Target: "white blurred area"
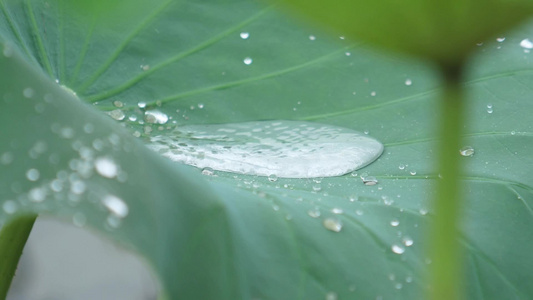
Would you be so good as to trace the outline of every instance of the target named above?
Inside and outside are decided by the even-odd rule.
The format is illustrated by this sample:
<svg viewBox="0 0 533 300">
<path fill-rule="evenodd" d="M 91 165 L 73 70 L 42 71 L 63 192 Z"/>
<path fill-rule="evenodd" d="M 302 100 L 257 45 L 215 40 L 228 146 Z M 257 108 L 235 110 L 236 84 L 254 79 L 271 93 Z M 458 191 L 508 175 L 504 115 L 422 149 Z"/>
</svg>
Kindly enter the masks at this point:
<svg viewBox="0 0 533 300">
<path fill-rule="evenodd" d="M 17 272 L 6 300 L 157 300 L 158 283 L 144 262 L 135 255 L 125 251 L 91 232 L 60 221 L 44 217 L 39 217 L 34 226 L 22 255 Z"/>
</svg>

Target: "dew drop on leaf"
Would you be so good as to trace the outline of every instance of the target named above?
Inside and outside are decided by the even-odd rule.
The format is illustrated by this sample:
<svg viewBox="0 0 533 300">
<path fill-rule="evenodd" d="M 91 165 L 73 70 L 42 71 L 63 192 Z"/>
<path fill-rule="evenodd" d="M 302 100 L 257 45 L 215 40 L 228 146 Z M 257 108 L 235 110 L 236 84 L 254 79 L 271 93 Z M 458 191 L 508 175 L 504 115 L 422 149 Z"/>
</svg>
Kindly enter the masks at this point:
<svg viewBox="0 0 533 300">
<path fill-rule="evenodd" d="M 315 209 L 312 209 L 307 212 L 310 217 L 315 218 L 321 217 L 320 216 L 321 214 L 319 209 L 317 208 L 313 208 Z"/>
<path fill-rule="evenodd" d="M 462 156 L 467 157 L 473 156 L 475 152 L 474 148 L 470 146 L 466 146 L 462 148 L 461 147 L 460 151 L 459 151 Z"/>
<path fill-rule="evenodd" d="M 211 168 L 207 167 L 203 169 L 201 173 L 204 175 L 209 176 L 215 175 L 214 174 L 214 170 Z"/>
<path fill-rule="evenodd" d="M 310 178 L 340 176 L 361 168 L 371 163 L 379 157 L 383 150 L 383 145 L 375 139 L 352 130 L 334 126 L 315 123 L 295 121 L 261 121 L 241 123 L 206 125 L 186 125 L 160 135 L 150 137 L 149 148 L 172 160 L 202 168 L 210 167 L 215 170 L 251 175 L 268 176 L 271 181 L 275 178 Z M 378 182 L 373 178 L 374 184 Z"/>
<path fill-rule="evenodd" d="M 397 227 L 400 223 L 398 219 L 394 219 L 390 221 L 390 225 L 394 227 Z"/>
<path fill-rule="evenodd" d="M 332 213 L 337 214 L 343 214 L 343 210 L 340 208 L 332 208 L 331 211 Z"/>
<path fill-rule="evenodd" d="M 531 41 L 527 38 L 525 39 L 524 39 L 520 42 L 520 46 L 523 48 L 528 50 L 533 49 L 533 42 Z"/>
<path fill-rule="evenodd" d="M 166 124 L 168 121 L 169 117 L 164 113 L 158 110 L 149 110 L 144 113 L 144 119 L 147 123 L 154 124 Z"/>
<path fill-rule="evenodd" d="M 139 108 L 143 109 L 146 108 L 146 104 L 147 106 L 146 102 L 138 102 L 138 104 L 137 104 Z"/>
<path fill-rule="evenodd" d="M 102 204 L 115 216 L 119 218 L 123 218 L 127 216 L 129 212 L 129 209 L 126 203 L 121 199 L 113 195 L 107 195 L 102 198 Z"/>
<path fill-rule="evenodd" d="M 249 65 L 252 64 L 253 61 L 252 58 L 249 57 L 245 57 L 243 61 L 245 65 Z"/>
<path fill-rule="evenodd" d="M 325 218 L 323 222 L 323 226 L 327 229 L 334 232 L 340 232 L 342 229 L 342 222 L 341 224 L 340 220 L 332 218 Z"/>
<path fill-rule="evenodd" d="M 392 245 L 391 249 L 394 253 L 399 254 L 403 254 L 405 252 L 405 248 L 400 245 L 395 244 L 393 245 Z"/>
<path fill-rule="evenodd" d="M 240 35 L 241 39 L 248 39 L 250 36 L 249 32 L 241 32 Z"/>
<path fill-rule="evenodd" d="M 412 80 L 410 79 L 406 79 L 405 82 L 406 87 L 407 86 L 411 86 L 412 84 Z"/>
<path fill-rule="evenodd" d="M 100 157 L 96 159 L 94 163 L 96 171 L 103 177 L 112 178 L 116 177 L 118 173 L 118 167 L 114 161 L 110 158 L 104 157 Z"/>
<path fill-rule="evenodd" d="M 365 185 L 370 186 L 376 185 L 378 182 L 378 180 L 373 176 L 362 176 L 361 179 Z"/>
<path fill-rule="evenodd" d="M 120 121 L 124 120 L 125 116 L 125 115 L 123 111 L 119 109 L 116 109 L 109 112 L 108 111 L 108 115 L 112 117 L 114 119 L 118 121 Z"/>
</svg>

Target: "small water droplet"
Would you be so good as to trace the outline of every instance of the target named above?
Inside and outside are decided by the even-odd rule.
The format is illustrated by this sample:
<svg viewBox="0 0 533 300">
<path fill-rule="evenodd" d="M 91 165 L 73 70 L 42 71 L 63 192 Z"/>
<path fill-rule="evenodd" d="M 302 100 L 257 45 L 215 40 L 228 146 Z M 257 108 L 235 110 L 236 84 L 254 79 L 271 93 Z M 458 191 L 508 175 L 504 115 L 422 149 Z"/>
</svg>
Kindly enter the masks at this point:
<svg viewBox="0 0 533 300">
<path fill-rule="evenodd" d="M 316 40 L 316 36 L 312 35 L 310 35 L 309 38 L 309 40 L 313 41 Z"/>
<path fill-rule="evenodd" d="M 250 36 L 249 32 L 241 32 L 240 35 L 241 39 L 245 39 L 244 40 L 249 38 Z"/>
<path fill-rule="evenodd" d="M 427 215 L 428 211 L 426 208 L 420 208 L 419 211 L 420 214 L 423 215 Z"/>
<path fill-rule="evenodd" d="M 199 109 L 203 109 L 204 108 L 204 104 L 202 103 L 198 103 L 197 106 Z"/>
<path fill-rule="evenodd" d="M 410 79 L 406 79 L 405 82 L 406 87 L 407 86 L 411 86 L 412 84 L 412 80 Z"/>
<path fill-rule="evenodd" d="M 38 180 L 40 176 L 40 172 L 36 169 L 32 168 L 33 169 L 29 169 L 26 173 L 26 176 L 28 180 L 32 181 L 36 181 Z"/>
<path fill-rule="evenodd" d="M 393 245 L 392 245 L 391 249 L 394 253 L 399 254 L 403 254 L 405 252 L 405 248 L 400 245 L 395 244 Z"/>
<path fill-rule="evenodd" d="M 533 41 L 532 43 L 529 39 L 525 38 L 527 39 L 523 39 L 520 43 L 520 46 L 523 48 L 528 50 L 533 49 Z"/>
<path fill-rule="evenodd" d="M 117 100 L 113 102 L 113 105 L 118 108 L 122 108 L 124 106 L 123 102 L 122 102 L 118 100 Z"/>
<path fill-rule="evenodd" d="M 390 221 L 390 225 L 394 227 L 397 227 L 400 223 L 398 219 L 394 219 Z"/>
<path fill-rule="evenodd" d="M 116 110 L 109 111 L 108 114 L 110 116 L 114 119 L 118 121 L 120 121 L 124 120 L 125 116 L 125 115 L 123 111 L 119 109 L 114 109 Z"/>
<path fill-rule="evenodd" d="M 100 157 L 96 159 L 94 163 L 96 170 L 101 176 L 109 178 L 113 178 L 117 176 L 119 168 L 118 167 L 116 163 L 111 158 L 105 157 Z"/>
<path fill-rule="evenodd" d="M 9 200 L 5 201 L 2 207 L 5 213 L 8 214 L 13 214 L 18 210 L 18 206 L 16 202 L 12 200 Z"/>
<path fill-rule="evenodd" d="M 248 57 L 245 57 L 243 61 L 245 65 L 251 65 L 253 61 L 252 58 Z"/>
<path fill-rule="evenodd" d="M 213 176 L 214 174 L 214 170 L 211 168 L 207 167 L 201 170 L 203 171 L 201 173 L 204 175 L 209 176 Z"/>
<path fill-rule="evenodd" d="M 268 174 L 268 180 L 271 182 L 276 182 L 278 180 L 278 176 L 274 174 L 270 174 L 269 176 Z"/>
<path fill-rule="evenodd" d="M 112 195 L 107 195 L 102 198 L 102 204 L 115 216 L 119 218 L 123 218 L 127 216 L 129 212 L 129 209 L 126 203 L 121 199 L 116 196 Z"/>
<path fill-rule="evenodd" d="M 337 300 L 338 298 L 337 294 L 334 292 L 328 292 L 326 295 L 325 299 L 328 300 Z"/>
<path fill-rule="evenodd" d="M 137 104 L 139 108 L 143 109 L 146 108 L 147 103 L 145 102 L 138 102 L 138 104 Z"/>
<path fill-rule="evenodd" d="M 365 177 L 361 177 L 362 180 L 365 185 L 370 186 L 376 185 L 378 182 L 378 180 L 373 176 L 367 176 Z"/>
<path fill-rule="evenodd" d="M 465 157 L 470 157 L 474 155 L 475 151 L 473 147 L 469 146 L 465 146 L 459 150 L 460 154 L 461 155 Z"/>
<path fill-rule="evenodd" d="M 323 222 L 323 226 L 327 229 L 334 232 L 340 232 L 342 229 L 342 224 L 340 221 L 340 220 L 332 218 L 325 218 Z"/>
<path fill-rule="evenodd" d="M 138 137 L 142 136 L 141 135 L 141 132 L 137 131 L 135 131 L 134 133 L 133 131 L 133 136 Z"/>
<path fill-rule="evenodd" d="M 364 214 L 365 213 L 361 210 L 359 209 L 355 211 L 356 214 L 360 216 Z"/>
<path fill-rule="evenodd" d="M 409 172 L 411 173 L 409 174 L 413 175 L 413 176 L 417 174 L 417 172 L 413 170 Z"/>
<path fill-rule="evenodd" d="M 150 65 L 148 64 L 144 65 L 140 65 L 140 68 L 144 71 L 148 71 L 150 69 Z"/>
<path fill-rule="evenodd" d="M 346 57 L 347 56 L 351 56 L 351 53 L 349 52 L 345 52 Z"/>
<path fill-rule="evenodd" d="M 315 192 L 318 192 L 322 190 L 322 188 L 320 184 L 316 184 L 312 186 L 312 190 Z"/>
<path fill-rule="evenodd" d="M 315 209 L 308 210 L 308 215 L 314 218 L 316 218 L 320 217 L 321 213 L 318 207 L 313 208 Z"/>
<path fill-rule="evenodd" d="M 496 41 L 500 43 L 505 41 L 506 38 L 504 37 L 499 37 L 495 39 L 497 40 Z"/>
<path fill-rule="evenodd" d="M 414 243 L 413 239 L 407 236 L 405 236 L 402 240 L 403 244 L 408 247 L 412 246 Z"/>
<path fill-rule="evenodd" d="M 332 213 L 337 214 L 343 214 L 343 210 L 340 208 L 332 208 L 331 211 Z"/>
<path fill-rule="evenodd" d="M 373 91 L 369 94 L 373 97 L 377 95 L 378 94 L 374 91 Z"/>
<path fill-rule="evenodd" d="M 400 170 L 404 170 L 405 169 L 405 165 L 404 164 L 400 164 L 399 167 Z"/>
<path fill-rule="evenodd" d="M 23 96 L 26 98 L 31 98 L 33 97 L 35 93 L 33 89 L 28 87 L 23 90 Z"/>
<path fill-rule="evenodd" d="M 166 114 L 158 110 L 149 110 L 144 113 L 144 119 L 147 123 L 154 124 L 165 124 L 168 122 L 169 118 Z"/>
</svg>

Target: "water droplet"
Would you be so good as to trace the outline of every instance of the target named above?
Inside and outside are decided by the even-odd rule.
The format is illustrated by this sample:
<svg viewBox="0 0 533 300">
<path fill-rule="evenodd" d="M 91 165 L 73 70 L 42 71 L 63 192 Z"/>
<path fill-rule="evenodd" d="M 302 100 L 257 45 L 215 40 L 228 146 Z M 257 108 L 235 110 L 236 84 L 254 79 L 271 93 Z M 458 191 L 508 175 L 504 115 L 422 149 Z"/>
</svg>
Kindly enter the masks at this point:
<svg viewBox="0 0 533 300">
<path fill-rule="evenodd" d="M 112 178 L 116 177 L 118 173 L 118 167 L 114 161 L 110 158 L 104 157 L 100 157 L 96 159 L 94 163 L 96 171 L 103 177 Z"/>
<path fill-rule="evenodd" d="M 420 214 L 423 215 L 427 215 L 428 211 L 426 208 L 420 208 L 419 211 Z"/>
<path fill-rule="evenodd" d="M 123 111 L 119 109 L 116 109 L 109 112 L 108 111 L 108 115 L 112 117 L 114 119 L 118 121 L 120 121 L 124 120 L 125 116 L 125 115 Z"/>
<path fill-rule="evenodd" d="M 399 167 L 400 170 L 404 170 L 405 169 L 405 165 L 404 164 L 400 164 Z"/>
<path fill-rule="evenodd" d="M 14 159 L 14 157 L 12 153 L 8 152 L 4 152 L 0 157 L 0 163 L 4 164 L 2 165 L 7 165 L 11 163 Z"/>
<path fill-rule="evenodd" d="M 133 136 L 138 137 L 142 136 L 141 135 L 141 132 L 137 131 L 136 130 L 133 134 Z"/>
<path fill-rule="evenodd" d="M 377 93 L 374 91 L 373 91 L 369 94 L 373 97 L 376 96 Z"/>
<path fill-rule="evenodd" d="M 313 209 L 308 211 L 308 215 L 314 218 L 316 218 L 320 217 L 321 213 L 319 209 L 317 208 L 319 207 L 317 207 Z"/>
<path fill-rule="evenodd" d="M 204 108 L 204 104 L 202 103 L 198 103 L 197 106 L 199 109 L 203 109 Z"/>
<path fill-rule="evenodd" d="M 344 175 L 371 163 L 381 154 L 383 147 L 378 141 L 351 130 L 333 126 L 314 123 L 293 121 L 262 121 L 219 125 L 194 125 L 182 126 L 163 135 L 149 137 L 151 141 L 148 147 L 173 160 L 202 168 L 209 167 L 215 170 L 245 174 L 265 176 L 274 175 L 285 178 L 312 178 Z M 198 157 L 198 153 L 205 153 L 202 157 Z"/>
<path fill-rule="evenodd" d="M 346 57 L 347 56 L 351 56 L 351 53 L 349 52 L 345 52 Z"/>
<path fill-rule="evenodd" d="M 36 169 L 32 168 L 33 169 L 29 169 L 26 173 L 26 176 L 28 180 L 32 181 L 36 181 L 38 180 L 40 176 L 40 172 Z"/>
<path fill-rule="evenodd" d="M 35 93 L 33 89 L 28 87 L 23 90 L 23 96 L 26 98 L 31 98 L 33 97 Z"/>
<path fill-rule="evenodd" d="M 147 106 L 146 102 L 138 102 L 138 104 L 137 104 L 139 108 L 143 109 L 146 108 L 146 104 Z"/>
<path fill-rule="evenodd" d="M 339 219 L 327 218 L 323 220 L 323 226 L 327 229 L 334 232 L 340 232 L 342 229 L 342 224 Z"/>
<path fill-rule="evenodd" d="M 409 174 L 413 175 L 413 176 L 417 174 L 417 172 L 413 170 L 409 172 L 411 173 Z"/>
<path fill-rule="evenodd" d="M 497 40 L 496 41 L 500 43 L 505 41 L 506 38 L 504 37 L 499 37 L 495 39 Z"/>
<path fill-rule="evenodd" d="M 413 239 L 407 236 L 402 239 L 403 244 L 408 247 L 412 246 L 414 243 Z"/>
<path fill-rule="evenodd" d="M 148 71 L 150 69 L 150 65 L 146 64 L 147 65 L 140 65 L 140 68 L 144 71 Z"/>
<path fill-rule="evenodd" d="M 252 64 L 253 61 L 252 58 L 249 57 L 245 57 L 243 61 L 245 65 L 249 65 Z"/>
<path fill-rule="evenodd" d="M 406 87 L 407 86 L 411 86 L 412 84 L 412 80 L 410 79 L 406 79 L 405 82 Z"/>
<path fill-rule="evenodd" d="M 107 195 L 102 198 L 102 204 L 114 215 L 119 218 L 123 218 L 127 216 L 129 212 L 129 210 L 127 204 L 121 199 L 113 195 Z"/>
<path fill-rule="evenodd" d="M 168 116 L 164 113 L 160 111 L 156 110 L 149 110 L 144 113 L 144 119 L 147 123 L 154 124 L 166 124 L 168 121 Z"/>
<path fill-rule="evenodd" d="M 17 203 L 15 201 L 11 200 L 6 200 L 8 201 L 5 201 L 2 207 L 5 213 L 8 214 L 13 214 L 17 211 L 18 207 Z"/>
<path fill-rule="evenodd" d="M 328 300 L 337 300 L 338 298 L 337 294 L 334 292 L 328 292 L 326 295 L 325 299 Z"/>
<path fill-rule="evenodd" d="M 394 253 L 399 254 L 403 254 L 405 252 L 405 248 L 400 245 L 395 244 L 393 245 L 392 245 L 391 249 Z"/>
<path fill-rule="evenodd" d="M 493 112 L 493 106 L 492 104 L 488 104 L 487 107 L 487 113 L 492 114 Z"/>
<path fill-rule="evenodd" d="M 372 186 L 377 184 L 378 182 L 378 180 L 373 176 L 367 176 L 363 177 L 363 175 L 361 178 L 364 184 L 368 186 Z"/>
<path fill-rule="evenodd" d="M 122 102 L 118 100 L 117 100 L 113 102 L 113 105 L 118 108 L 122 108 L 124 106 L 123 102 Z"/>
<path fill-rule="evenodd" d="M 249 32 L 241 32 L 240 35 L 241 39 L 245 39 L 244 40 L 249 38 L 250 36 Z"/>
<path fill-rule="evenodd" d="M 525 38 L 527 39 L 523 39 L 520 43 L 520 46 L 523 48 L 528 50 L 533 49 L 533 41 L 532 43 L 529 39 Z"/>
<path fill-rule="evenodd" d="M 331 211 L 332 213 L 337 214 L 343 214 L 343 210 L 340 208 L 332 208 Z"/>
<path fill-rule="evenodd" d="M 390 225 L 394 227 L 397 227 L 400 223 L 398 219 L 394 219 L 390 221 Z"/>
<path fill-rule="evenodd" d="M 394 202 L 394 200 L 388 196 L 384 195 L 380 198 L 382 199 L 384 204 L 388 206 L 392 205 Z"/>
<path fill-rule="evenodd" d="M 45 200 L 46 196 L 46 190 L 42 188 L 35 188 L 31 190 L 30 190 L 28 194 L 30 201 L 37 202 L 41 202 Z"/>
<path fill-rule="evenodd" d="M 310 35 L 309 38 L 309 40 L 313 41 L 317 39 L 316 38 L 314 35 Z"/>
<path fill-rule="evenodd" d="M 209 176 L 213 176 L 214 174 L 214 170 L 211 168 L 207 167 L 201 170 L 203 171 L 201 173 L 204 175 Z"/>
<path fill-rule="evenodd" d="M 360 216 L 364 214 L 364 212 L 363 211 L 358 209 L 358 210 L 355 211 L 356 214 Z"/>
<path fill-rule="evenodd" d="M 268 180 L 271 182 L 276 182 L 278 180 L 278 176 L 274 174 L 270 174 L 269 176 L 268 174 Z"/>
<path fill-rule="evenodd" d="M 322 188 L 320 184 L 316 184 L 312 186 L 312 190 L 315 192 L 318 192 L 322 190 Z"/>
<path fill-rule="evenodd" d="M 465 146 L 459 150 L 460 154 L 465 157 L 470 157 L 474 155 L 475 151 L 473 147 L 469 146 Z"/>
</svg>

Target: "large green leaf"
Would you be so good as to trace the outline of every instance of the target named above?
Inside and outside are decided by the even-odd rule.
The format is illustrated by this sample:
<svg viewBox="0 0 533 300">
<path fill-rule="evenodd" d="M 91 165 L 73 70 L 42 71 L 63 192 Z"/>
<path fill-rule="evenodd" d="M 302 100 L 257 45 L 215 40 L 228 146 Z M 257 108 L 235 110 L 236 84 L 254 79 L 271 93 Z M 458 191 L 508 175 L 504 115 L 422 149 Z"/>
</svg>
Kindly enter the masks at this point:
<svg viewBox="0 0 533 300">
<path fill-rule="evenodd" d="M 2 100 L 0 158 L 0 199 L 4 211 L 0 216 L 4 223 L 31 211 L 70 219 L 76 225 L 94 229 L 144 256 L 152 264 L 170 299 L 334 299 L 416 299 L 426 289 L 424 233 L 433 213 L 429 204 L 438 175 L 433 164 L 434 137 L 433 122 L 439 113 L 433 103 L 439 91 L 435 73 L 416 62 L 372 53 L 358 43 L 325 35 L 322 31 L 295 23 L 274 10 L 247 1 L 153 1 L 147 6 L 134 7 L 112 27 L 108 25 L 112 14 L 92 18 L 59 1 L 2 1 L 1 33 L 4 54 L 0 59 Z M 502 42 L 488 42 L 478 48 L 482 53 L 472 66 L 467 84 L 469 95 L 469 116 L 465 144 L 475 148 L 475 155 L 463 158 L 467 167 L 463 180 L 466 196 L 461 242 L 467 252 L 467 299 L 527 299 L 533 297 L 533 288 L 530 284 L 533 240 L 531 154 L 530 85 L 533 79 L 528 67 L 532 60 L 519 43 L 533 34 L 531 24 L 511 34 Z M 175 124 L 222 123 L 265 119 L 309 120 L 368 132 L 386 145 L 381 159 L 354 174 L 324 179 L 279 179 L 273 182 L 266 178 L 215 172 L 215 176 L 203 176 L 198 169 L 174 163 L 145 148 L 137 132 L 166 135 Z M 166 125 L 138 124 L 143 116 L 136 103 L 143 101 L 172 117 Z M 119 168 L 117 176 L 104 177 L 93 167 L 98 158 L 112 160 Z M 124 104 L 124 128 L 98 110 L 112 111 L 117 100 Z M 127 216 L 121 206 L 113 213 L 101 202 L 113 194 L 128 205 Z M 342 221 L 341 232 L 327 231 L 322 224 L 327 217 Z M 364 172 L 377 177 L 379 184 L 366 187 L 358 177 Z M 307 212 L 319 209 L 321 216 L 313 219 Z M 342 208 L 343 214 L 333 214 L 332 208 Z M 137 121 L 127 121 L 130 115 L 137 115 Z M 251 34 L 242 40 L 241 31 Z M 242 63 L 249 56 L 252 64 Z"/>
</svg>

